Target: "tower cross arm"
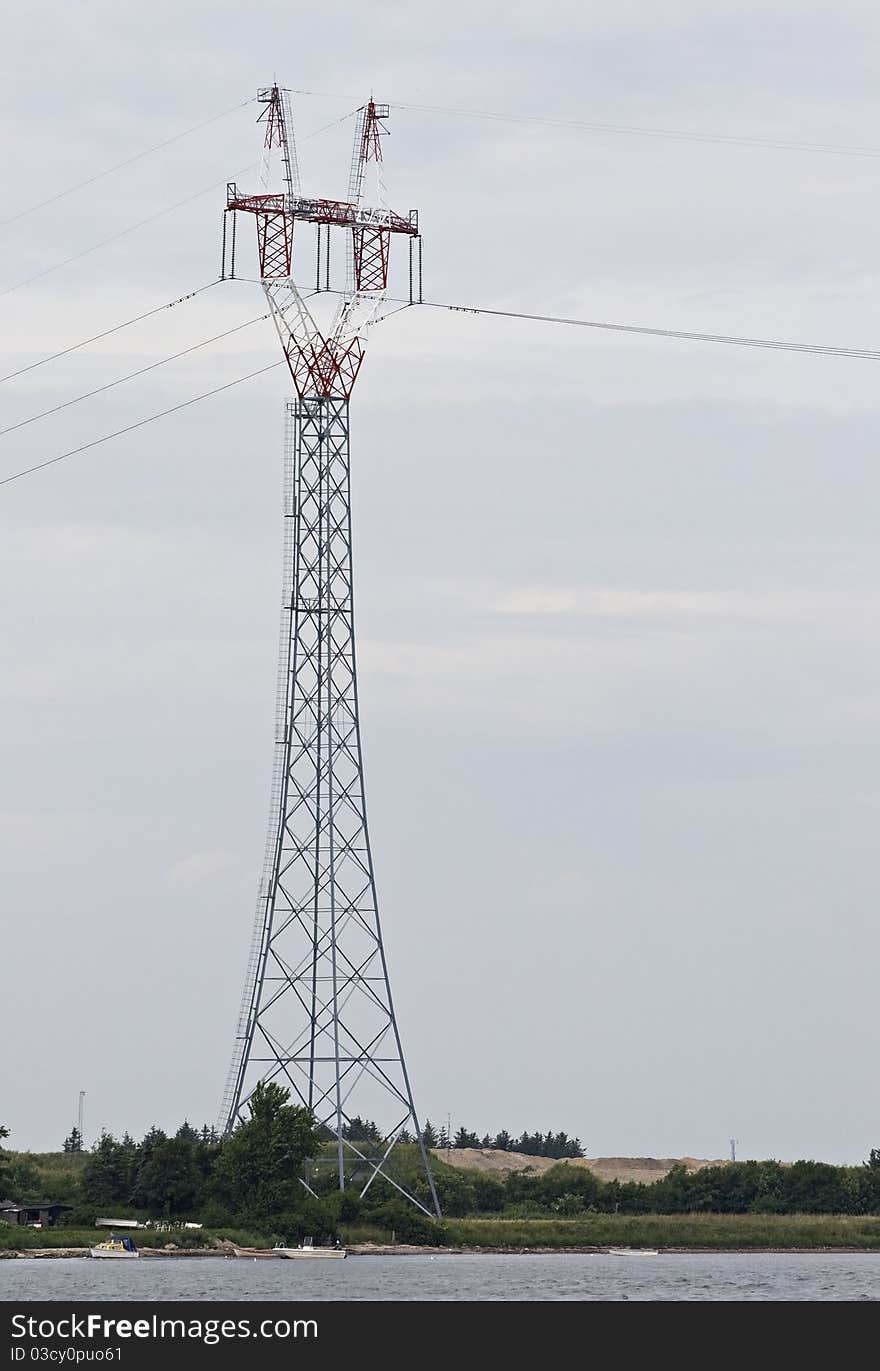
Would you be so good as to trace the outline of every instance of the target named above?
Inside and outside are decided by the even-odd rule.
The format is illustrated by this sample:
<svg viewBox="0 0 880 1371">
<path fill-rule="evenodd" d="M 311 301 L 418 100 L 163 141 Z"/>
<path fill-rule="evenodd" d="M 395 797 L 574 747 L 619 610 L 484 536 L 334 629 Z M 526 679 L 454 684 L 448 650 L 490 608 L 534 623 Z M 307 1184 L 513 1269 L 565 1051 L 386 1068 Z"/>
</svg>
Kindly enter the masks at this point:
<svg viewBox="0 0 880 1371">
<path fill-rule="evenodd" d="M 355 203 L 304 197 L 291 197 L 290 212 L 293 218 L 315 223 L 324 223 L 344 227 L 367 227 L 380 228 L 390 232 L 418 236 L 418 211 L 410 211 L 409 216 L 403 216 L 386 207 L 374 207 L 360 206 Z M 262 197 L 248 197 L 255 200 Z"/>
<path fill-rule="evenodd" d="M 289 213 L 286 196 L 282 193 L 265 193 L 253 195 L 241 194 L 234 182 L 228 184 L 226 210 L 256 213 Z"/>
</svg>

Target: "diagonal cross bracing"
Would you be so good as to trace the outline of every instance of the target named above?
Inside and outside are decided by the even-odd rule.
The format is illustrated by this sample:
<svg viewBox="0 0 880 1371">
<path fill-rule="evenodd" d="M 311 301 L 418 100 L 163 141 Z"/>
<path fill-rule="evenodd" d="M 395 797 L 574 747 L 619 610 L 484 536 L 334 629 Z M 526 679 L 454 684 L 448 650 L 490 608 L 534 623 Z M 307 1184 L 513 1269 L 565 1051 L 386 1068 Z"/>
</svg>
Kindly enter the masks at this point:
<svg viewBox="0 0 880 1371">
<path fill-rule="evenodd" d="M 349 402 L 345 396 L 313 396 L 287 404 L 284 588 L 276 758 L 272 817 L 250 968 L 226 1101 L 225 1129 L 247 1117 L 247 1101 L 259 1080 L 279 1079 L 308 1107 L 333 1141 L 339 1185 L 357 1182 L 365 1189 L 381 1176 L 421 1208 L 426 1205 L 393 1175 L 393 1154 L 402 1130 L 421 1138 L 394 1011 L 381 932 L 365 806 L 355 655 L 349 472 Z M 394 1119 L 394 1127 L 369 1156 L 345 1134 L 354 1116 Z M 433 1212 L 440 1213 L 426 1155 L 420 1141 Z"/>
</svg>

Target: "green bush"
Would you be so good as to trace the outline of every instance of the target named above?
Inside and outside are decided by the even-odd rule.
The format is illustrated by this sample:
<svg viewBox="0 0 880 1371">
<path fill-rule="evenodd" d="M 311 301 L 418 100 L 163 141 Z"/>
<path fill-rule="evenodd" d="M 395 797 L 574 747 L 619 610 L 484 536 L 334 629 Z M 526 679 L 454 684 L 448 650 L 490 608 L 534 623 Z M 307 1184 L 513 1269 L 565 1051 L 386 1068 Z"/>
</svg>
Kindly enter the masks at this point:
<svg viewBox="0 0 880 1371">
<path fill-rule="evenodd" d="M 211 1200 L 199 1208 L 198 1219 L 206 1228 L 213 1229 L 227 1228 L 234 1224 L 235 1217 L 232 1211 L 226 1206 L 215 1200 Z"/>
<path fill-rule="evenodd" d="M 337 1229 L 336 1218 L 333 1205 L 321 1200 L 316 1200 L 303 1191 L 304 1201 L 294 1210 L 272 1216 L 269 1223 L 274 1240 L 289 1246 L 297 1245 L 304 1237 L 311 1237 L 318 1241 L 335 1238 Z"/>
<path fill-rule="evenodd" d="M 375 1216 L 382 1226 L 393 1233 L 396 1243 L 431 1246 L 443 1246 L 447 1240 L 447 1231 L 444 1224 L 423 1214 L 411 1204 L 401 1200 L 387 1202 Z"/>
</svg>

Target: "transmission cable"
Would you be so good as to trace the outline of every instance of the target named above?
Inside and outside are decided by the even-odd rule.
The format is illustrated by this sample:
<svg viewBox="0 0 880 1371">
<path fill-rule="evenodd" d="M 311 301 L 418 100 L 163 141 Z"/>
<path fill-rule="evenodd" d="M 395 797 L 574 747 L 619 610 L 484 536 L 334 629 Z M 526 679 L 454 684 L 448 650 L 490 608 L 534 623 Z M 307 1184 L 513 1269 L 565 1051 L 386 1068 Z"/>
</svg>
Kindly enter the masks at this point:
<svg viewBox="0 0 880 1371">
<path fill-rule="evenodd" d="M 186 356 L 211 344 L 226 338 L 270 317 L 269 313 L 265 313 L 248 321 L 158 360 L 87 392 L 70 399 L 0 430 L 0 438 L 6 435 L 95 396 L 180 358 Z"/>
<path fill-rule="evenodd" d="M 253 163 L 233 173 L 231 177 L 214 183 L 171 205 L 133 224 L 127 226 L 106 238 L 40 271 L 25 279 L 0 290 L 1 297 L 20 289 L 96 251 L 186 205 L 205 194 L 254 169 L 258 164 Z M 298 141 L 304 142 L 351 117 L 351 112 L 314 130 Z"/>
<path fill-rule="evenodd" d="M 506 318 L 685 341 L 690 341 L 867 360 L 880 360 L 880 350 L 838 345 L 805 343 L 795 341 L 709 333 L 611 322 L 488 308 L 442 302 L 410 300 L 399 297 L 386 297 L 387 303 L 401 306 L 381 318 L 388 318 L 407 307 L 420 307 L 478 316 Z M 340 290 L 324 289 L 321 293 L 341 295 L 347 293 Z M 257 278 L 235 278 L 250 283 Z"/>
<path fill-rule="evenodd" d="M 125 435 L 168 415 L 175 413 L 197 403 L 266 373 L 284 364 L 284 360 L 279 360 L 252 372 L 135 422 L 118 430 L 101 436 L 84 444 L 0 479 L 0 486 L 6 485 L 119 437 Z"/>
<path fill-rule="evenodd" d="M 653 128 L 647 126 L 629 125 L 506 112 L 481 110 L 397 101 L 390 101 L 391 108 L 529 125 L 565 128 L 583 131 L 747 147 L 784 151 L 809 152 L 841 156 L 880 157 L 880 147 L 824 143 L 756 136 L 712 134 L 692 130 Z M 321 98 L 347 100 L 355 97 L 337 93 L 295 90 L 291 94 Z"/>
<path fill-rule="evenodd" d="M 353 109 L 346 114 L 325 124 L 305 135 L 301 137 L 295 135 L 296 146 L 338 125 L 343 123 L 357 113 L 357 109 Z"/>
<path fill-rule="evenodd" d="M 99 242 L 84 249 L 63 260 L 43 269 L 26 279 L 0 290 L 0 297 L 22 288 L 65 266 L 70 264 L 184 206 L 219 186 L 227 184 L 227 179 L 214 183 L 171 205 L 166 207 L 143 219 L 120 230 Z M 257 164 L 253 163 L 233 174 L 233 179 L 253 169 Z"/>
<path fill-rule="evenodd" d="M 434 302 L 414 302 L 393 298 L 388 302 L 404 306 L 420 305 L 424 307 L 474 315 L 517 319 L 683 340 L 787 351 L 865 360 L 880 360 L 880 350 L 865 349 L 819 344 L 805 344 L 784 340 L 752 338 L 610 323 L 559 316 L 543 315 Z M 4 486 L 139 428 L 284 365 L 284 361 L 280 360 L 138 421 L 132 424 L 0 479 L 0 486 Z M 318 293 L 343 294 L 338 291 L 322 292 L 310 291 L 306 298 Z"/>
<path fill-rule="evenodd" d="M 252 98 L 233 106 L 194 125 L 151 147 L 135 154 L 75 184 L 0 221 L 0 228 L 15 222 L 22 218 L 104 178 L 140 160 L 149 156 L 253 103 Z"/>
<path fill-rule="evenodd" d="M 223 278 L 218 278 L 195 290 L 147 311 L 57 352 L 44 357 L 0 378 L 0 385 L 48 363 L 70 354 L 92 343 L 107 337 L 130 326 L 194 298 L 204 292 L 221 283 Z"/>
<path fill-rule="evenodd" d="M 869 360 L 880 360 L 880 350 L 836 345 L 803 343 L 794 341 L 697 332 L 636 325 L 623 324 L 568 317 L 526 313 L 428 301 L 395 301 L 391 303 L 399 303 L 459 313 L 525 320 L 646 336 L 756 348 Z"/>
</svg>

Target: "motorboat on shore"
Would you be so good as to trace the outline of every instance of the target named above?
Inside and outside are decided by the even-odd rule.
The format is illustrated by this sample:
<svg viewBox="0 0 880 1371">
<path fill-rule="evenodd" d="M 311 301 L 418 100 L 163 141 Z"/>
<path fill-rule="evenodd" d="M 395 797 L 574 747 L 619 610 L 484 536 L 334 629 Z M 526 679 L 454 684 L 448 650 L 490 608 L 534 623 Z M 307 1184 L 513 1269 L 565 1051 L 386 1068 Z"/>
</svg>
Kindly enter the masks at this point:
<svg viewBox="0 0 880 1371">
<path fill-rule="evenodd" d="M 112 1233 L 109 1239 L 88 1249 L 92 1258 L 127 1259 L 140 1257 L 140 1252 L 133 1239 L 127 1236 L 121 1236 Z"/>
<path fill-rule="evenodd" d="M 347 1257 L 347 1251 L 337 1243 L 335 1247 L 316 1247 L 313 1242 L 313 1238 L 304 1238 L 300 1245 L 296 1247 L 289 1247 L 279 1244 L 272 1250 L 279 1257 L 287 1259 L 343 1259 Z"/>
</svg>

